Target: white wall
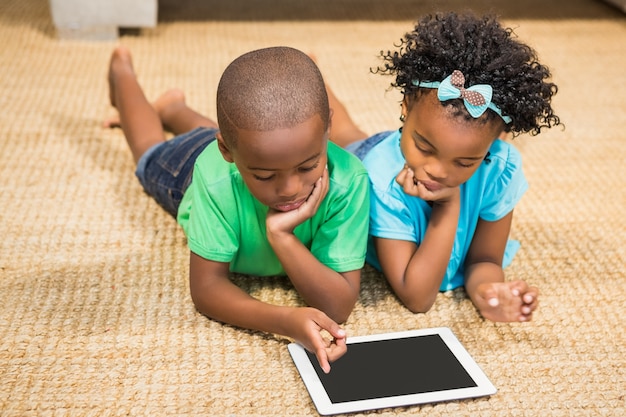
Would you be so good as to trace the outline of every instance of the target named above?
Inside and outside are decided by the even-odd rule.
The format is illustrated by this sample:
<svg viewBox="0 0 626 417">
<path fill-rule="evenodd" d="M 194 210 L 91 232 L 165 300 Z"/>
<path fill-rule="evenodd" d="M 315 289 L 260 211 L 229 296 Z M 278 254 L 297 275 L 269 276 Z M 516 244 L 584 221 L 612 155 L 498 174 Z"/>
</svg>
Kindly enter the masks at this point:
<svg viewBox="0 0 626 417">
<path fill-rule="evenodd" d="M 50 0 L 52 16 L 59 38 L 64 39 L 109 40 L 117 38 L 119 27 L 155 27 L 157 22 L 157 0 Z"/>
</svg>

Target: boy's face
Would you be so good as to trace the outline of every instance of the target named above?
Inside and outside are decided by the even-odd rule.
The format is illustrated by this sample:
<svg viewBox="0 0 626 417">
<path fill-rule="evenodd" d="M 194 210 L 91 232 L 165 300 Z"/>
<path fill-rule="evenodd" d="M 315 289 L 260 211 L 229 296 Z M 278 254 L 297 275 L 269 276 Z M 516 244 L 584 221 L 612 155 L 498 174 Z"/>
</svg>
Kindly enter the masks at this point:
<svg viewBox="0 0 626 417">
<path fill-rule="evenodd" d="M 220 148 L 225 159 L 235 163 L 251 193 L 263 204 L 278 211 L 289 211 L 297 208 L 304 203 L 311 193 L 317 180 L 321 177 L 327 163 L 327 133 L 324 129 L 322 119 L 317 115 L 304 122 L 288 128 L 265 131 L 256 131 L 237 129 L 236 146 L 228 148 L 219 134 Z"/>
<path fill-rule="evenodd" d="M 407 164 L 414 172 L 415 179 L 423 184 L 428 189 L 433 192 L 448 188 L 456 187 L 467 181 L 478 168 L 484 159 L 491 145 L 503 128 L 503 123 L 493 122 L 484 124 L 476 123 L 453 117 L 438 100 L 436 89 L 417 98 L 410 107 L 403 101 L 403 111 L 407 112 L 401 138 L 401 148 Z"/>
</svg>

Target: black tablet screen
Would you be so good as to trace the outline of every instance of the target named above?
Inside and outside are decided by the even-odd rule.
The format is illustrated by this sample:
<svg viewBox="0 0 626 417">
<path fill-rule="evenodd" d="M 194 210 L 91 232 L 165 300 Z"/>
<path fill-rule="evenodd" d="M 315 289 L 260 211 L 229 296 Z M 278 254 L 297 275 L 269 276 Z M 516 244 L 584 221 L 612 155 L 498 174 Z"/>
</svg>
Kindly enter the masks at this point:
<svg viewBox="0 0 626 417">
<path fill-rule="evenodd" d="M 439 335 L 424 335 L 404 338 L 348 344 L 347 354 L 331 364 L 331 373 L 325 374 L 321 369 L 315 356 L 307 351 L 308 356 L 314 367 L 332 403 L 338 403 L 414 394 L 473 387 L 478 386 L 448 348 Z"/>
</svg>

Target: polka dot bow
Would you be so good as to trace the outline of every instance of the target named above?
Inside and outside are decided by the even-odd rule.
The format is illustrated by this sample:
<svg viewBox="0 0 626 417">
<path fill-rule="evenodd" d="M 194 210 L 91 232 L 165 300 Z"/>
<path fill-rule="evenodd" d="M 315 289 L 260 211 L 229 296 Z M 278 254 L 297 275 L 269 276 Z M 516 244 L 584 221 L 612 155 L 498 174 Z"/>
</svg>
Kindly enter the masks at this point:
<svg viewBox="0 0 626 417">
<path fill-rule="evenodd" d="M 463 74 L 460 70 L 456 70 L 441 82 L 436 82 L 412 81 L 413 85 L 420 87 L 431 88 L 437 88 L 439 100 L 443 102 L 452 99 L 462 98 L 467 109 L 470 115 L 475 118 L 479 117 L 489 108 L 496 112 L 507 124 L 512 122 L 512 118 L 503 114 L 497 105 L 491 102 L 493 90 L 491 86 L 487 84 L 479 84 L 466 88 L 464 87 L 465 83 L 465 78 Z"/>
<path fill-rule="evenodd" d="M 452 74 L 444 79 L 441 83 L 438 89 L 438 97 L 440 101 L 444 101 L 457 98 L 463 98 L 466 108 L 472 117 L 477 118 L 481 116 L 487 109 L 492 97 L 492 87 L 487 84 L 479 84 L 466 88 L 464 86 L 465 82 L 465 78 L 461 71 L 455 70 Z"/>
</svg>

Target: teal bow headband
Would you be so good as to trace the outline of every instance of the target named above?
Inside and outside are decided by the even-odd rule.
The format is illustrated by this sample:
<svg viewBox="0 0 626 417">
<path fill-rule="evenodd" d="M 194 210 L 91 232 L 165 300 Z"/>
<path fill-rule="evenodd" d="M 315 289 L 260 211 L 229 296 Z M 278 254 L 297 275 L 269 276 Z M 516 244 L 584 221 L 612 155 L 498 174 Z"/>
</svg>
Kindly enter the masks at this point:
<svg viewBox="0 0 626 417">
<path fill-rule="evenodd" d="M 412 84 L 418 87 L 433 88 L 437 88 L 438 92 L 438 97 L 441 102 L 458 98 L 463 98 L 465 106 L 472 117 L 477 118 L 481 116 L 488 108 L 497 113 L 504 121 L 507 124 L 511 123 L 512 117 L 503 115 L 498 106 L 491 102 L 493 88 L 487 84 L 479 84 L 466 88 L 464 86 L 465 82 L 465 78 L 461 71 L 456 70 L 441 82 L 419 82 L 413 79 Z"/>
</svg>

